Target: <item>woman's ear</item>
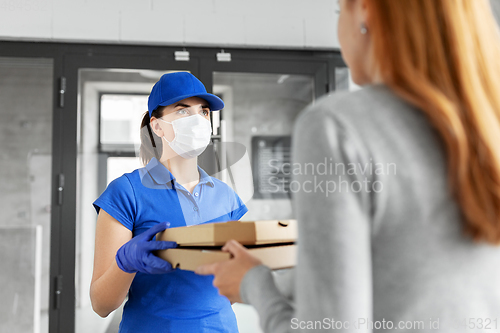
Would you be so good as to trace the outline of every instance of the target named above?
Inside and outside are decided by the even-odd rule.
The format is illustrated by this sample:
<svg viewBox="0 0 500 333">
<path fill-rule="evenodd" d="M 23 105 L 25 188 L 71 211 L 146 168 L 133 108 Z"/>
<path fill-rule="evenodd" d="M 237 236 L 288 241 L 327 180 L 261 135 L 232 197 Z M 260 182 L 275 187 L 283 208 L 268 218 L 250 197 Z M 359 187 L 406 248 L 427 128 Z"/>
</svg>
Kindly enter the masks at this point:
<svg viewBox="0 0 500 333">
<path fill-rule="evenodd" d="M 368 5 L 368 0 L 358 0 L 359 4 L 358 10 L 358 14 L 360 18 L 361 22 L 362 22 L 365 24 L 367 24 L 370 18 L 369 17 L 369 13 L 368 9 L 369 3 Z"/>
<path fill-rule="evenodd" d="M 153 132 L 160 138 L 164 136 L 164 134 L 163 130 L 160 125 L 160 121 L 156 117 L 152 116 L 150 122 L 150 126 Z"/>
</svg>

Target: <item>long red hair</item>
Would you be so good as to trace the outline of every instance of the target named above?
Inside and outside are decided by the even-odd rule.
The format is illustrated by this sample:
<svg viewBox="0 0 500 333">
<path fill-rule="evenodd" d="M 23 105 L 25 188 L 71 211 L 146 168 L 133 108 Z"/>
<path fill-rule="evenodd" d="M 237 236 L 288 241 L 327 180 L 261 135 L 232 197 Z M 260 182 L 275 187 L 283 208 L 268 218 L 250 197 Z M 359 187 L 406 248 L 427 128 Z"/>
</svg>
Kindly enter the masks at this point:
<svg viewBox="0 0 500 333">
<path fill-rule="evenodd" d="M 376 69 L 382 80 L 399 95 L 422 110 L 439 133 L 446 147 L 448 164 L 449 184 L 461 207 L 465 222 L 464 230 L 476 240 L 500 245 L 500 35 L 488 0 L 367 0 L 369 17 L 368 25 L 372 40 Z"/>
</svg>

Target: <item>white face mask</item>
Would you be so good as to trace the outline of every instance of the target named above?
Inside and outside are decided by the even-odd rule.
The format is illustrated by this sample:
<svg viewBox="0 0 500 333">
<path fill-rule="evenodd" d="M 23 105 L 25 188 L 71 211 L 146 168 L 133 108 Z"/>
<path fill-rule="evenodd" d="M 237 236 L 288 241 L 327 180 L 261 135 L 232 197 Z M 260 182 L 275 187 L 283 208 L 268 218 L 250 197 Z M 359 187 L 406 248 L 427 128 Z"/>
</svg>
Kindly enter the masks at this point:
<svg viewBox="0 0 500 333">
<path fill-rule="evenodd" d="M 170 143 L 163 135 L 163 138 L 177 154 L 186 159 L 194 158 L 202 153 L 206 148 L 210 142 L 212 130 L 210 121 L 198 114 L 196 115 L 180 118 L 170 122 L 160 119 L 159 120 L 172 125 L 175 137 Z"/>
</svg>

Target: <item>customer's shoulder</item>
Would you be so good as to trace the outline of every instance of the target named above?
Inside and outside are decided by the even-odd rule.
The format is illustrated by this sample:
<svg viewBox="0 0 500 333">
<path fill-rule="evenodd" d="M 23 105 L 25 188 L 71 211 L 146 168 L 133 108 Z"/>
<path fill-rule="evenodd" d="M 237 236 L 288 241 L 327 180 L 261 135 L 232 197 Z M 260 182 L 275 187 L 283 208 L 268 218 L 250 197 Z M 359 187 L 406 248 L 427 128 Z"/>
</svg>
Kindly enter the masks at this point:
<svg viewBox="0 0 500 333">
<path fill-rule="evenodd" d="M 355 91 L 342 91 L 331 93 L 320 98 L 314 103 L 307 107 L 299 116 L 298 122 L 314 122 L 321 121 L 326 118 L 331 118 L 341 122 L 355 123 L 360 122 L 367 122 L 370 118 L 383 116 L 383 113 L 393 114 L 403 108 L 412 108 L 411 106 L 385 85 L 370 85 Z"/>
<path fill-rule="evenodd" d="M 318 101 L 309 108 L 309 110 L 318 112 L 325 111 L 341 113 L 346 112 L 355 112 L 361 110 L 372 110 L 378 107 L 384 107 L 392 103 L 400 103 L 403 101 L 390 88 L 384 85 L 370 85 L 355 91 L 341 91 L 326 95 L 318 99 Z"/>
</svg>

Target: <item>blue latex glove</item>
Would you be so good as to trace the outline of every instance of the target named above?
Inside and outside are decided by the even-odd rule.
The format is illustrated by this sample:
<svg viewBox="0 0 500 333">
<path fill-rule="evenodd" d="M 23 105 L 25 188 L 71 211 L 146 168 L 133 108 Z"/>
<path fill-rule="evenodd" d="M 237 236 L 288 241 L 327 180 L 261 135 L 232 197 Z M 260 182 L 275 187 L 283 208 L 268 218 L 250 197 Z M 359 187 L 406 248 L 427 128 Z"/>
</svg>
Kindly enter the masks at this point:
<svg viewBox="0 0 500 333">
<path fill-rule="evenodd" d="M 153 251 L 169 249 L 177 247 L 177 243 L 168 241 L 157 241 L 153 239 L 157 233 L 168 228 L 170 224 L 169 222 L 162 222 L 147 230 L 138 236 L 133 238 L 122 246 L 117 252 L 116 257 L 116 261 L 119 268 L 125 272 L 130 273 L 140 272 L 150 274 L 163 274 L 172 271 L 173 269 L 170 263 L 154 255 Z"/>
</svg>

